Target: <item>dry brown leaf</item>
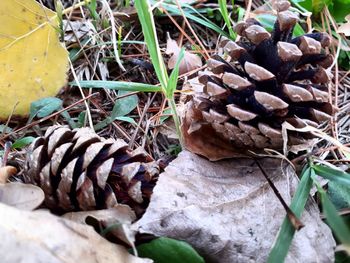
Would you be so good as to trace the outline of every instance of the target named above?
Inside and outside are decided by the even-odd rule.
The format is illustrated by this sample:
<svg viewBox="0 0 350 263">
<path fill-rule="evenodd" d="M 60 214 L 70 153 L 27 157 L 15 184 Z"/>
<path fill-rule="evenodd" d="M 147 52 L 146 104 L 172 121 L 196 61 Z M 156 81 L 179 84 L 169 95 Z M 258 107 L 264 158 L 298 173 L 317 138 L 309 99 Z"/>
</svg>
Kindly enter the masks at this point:
<svg viewBox="0 0 350 263">
<path fill-rule="evenodd" d="M 134 248 L 134 246 L 136 231 L 131 230 L 130 226 L 136 219 L 136 215 L 128 205 L 118 205 L 109 209 L 89 211 L 74 212 L 66 213 L 63 217 L 82 224 L 86 224 L 86 218 L 90 216 L 97 220 L 104 229 L 110 228 L 109 234 L 110 234 L 116 237 L 129 245 Z"/>
<path fill-rule="evenodd" d="M 134 21 L 135 18 L 137 18 L 137 12 L 135 7 L 133 6 L 129 6 L 131 7 L 122 7 L 116 12 L 114 12 L 114 15 L 116 19 L 123 21 Z"/>
<path fill-rule="evenodd" d="M 184 57 L 180 63 L 179 68 L 179 74 L 181 75 L 189 72 L 196 69 L 200 68 L 203 64 L 201 59 L 198 55 L 185 51 L 184 53 Z M 174 68 L 179 56 L 181 48 L 178 45 L 176 41 L 172 39 L 168 35 L 167 44 L 167 48 L 165 53 L 169 55 L 172 55 L 169 60 L 168 62 L 168 66 L 169 70 Z"/>
<path fill-rule="evenodd" d="M 210 162 L 190 152 L 184 151 L 166 169 L 160 176 L 157 184 L 153 191 L 151 202 L 145 214 L 135 225 L 141 232 L 183 240 L 191 244 L 210 262 L 230 263 L 235 262 L 265 262 L 285 215 L 285 211 L 252 159 L 236 159 L 224 161 Z M 333 262 L 335 242 L 329 228 L 321 221 L 317 205 L 310 199 L 300 221 L 307 225 L 296 234 L 285 262 Z M 285 201 L 289 204 L 299 180 L 290 166 L 280 160 L 267 158 L 260 161 L 267 173 L 281 193 Z"/>
<path fill-rule="evenodd" d="M 32 210 L 36 208 L 43 202 L 44 198 L 44 194 L 43 190 L 35 185 L 11 182 L 6 184 L 0 184 L 0 202 L 7 205 L 15 207 L 19 209 L 26 210 Z"/>
<path fill-rule="evenodd" d="M 282 123 L 282 133 L 284 133 L 283 137 L 286 137 L 285 133 L 286 134 L 288 130 L 292 131 L 303 132 L 309 132 L 313 134 L 314 136 L 327 141 L 338 147 L 341 152 L 350 159 L 350 149 L 348 146 L 344 145 L 339 141 L 321 130 L 317 128 L 307 125 L 306 127 L 300 128 L 296 128 L 287 122 Z M 287 153 L 287 150 L 286 141 L 285 139 L 284 152 Z"/>
<path fill-rule="evenodd" d="M 80 39 L 89 34 L 92 35 L 96 33 L 95 27 L 93 25 L 90 21 L 82 21 L 78 20 L 76 21 L 72 21 L 64 20 L 63 23 L 63 28 L 65 28 L 64 40 L 67 46 L 67 43 L 74 43 L 79 39 Z"/>
<path fill-rule="evenodd" d="M 31 212 L 19 210 L 0 203 L 0 212 L 1 216 L 0 225 L 0 235 L 2 238 L 0 246 L 1 261 L 6 263 L 29 262 L 38 262 L 63 263 L 73 262 L 96 263 L 150 263 L 152 260 L 140 258 L 130 255 L 124 247 L 109 242 L 94 231 L 92 227 L 73 222 L 70 220 L 55 216 L 45 211 L 39 211 Z"/>
<path fill-rule="evenodd" d="M 11 166 L 3 166 L 5 167 L 0 167 L 0 184 L 5 184 L 10 176 L 15 175 L 17 173 L 17 169 L 15 167 Z"/>
<path fill-rule="evenodd" d="M 350 36 L 350 15 L 347 15 L 345 18 L 347 22 L 344 23 L 340 26 L 339 27 L 337 31 L 337 33 L 342 33 L 346 36 Z"/>
</svg>

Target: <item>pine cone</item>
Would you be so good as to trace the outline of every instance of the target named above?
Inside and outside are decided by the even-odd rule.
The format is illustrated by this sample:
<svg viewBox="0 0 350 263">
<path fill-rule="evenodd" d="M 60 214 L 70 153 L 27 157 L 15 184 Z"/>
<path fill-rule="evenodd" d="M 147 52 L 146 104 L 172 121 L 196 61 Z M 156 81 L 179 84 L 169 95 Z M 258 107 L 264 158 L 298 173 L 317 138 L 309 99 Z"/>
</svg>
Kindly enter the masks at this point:
<svg viewBox="0 0 350 263">
<path fill-rule="evenodd" d="M 64 126 L 53 126 L 48 129 L 43 137 L 39 137 L 32 143 L 27 155 L 26 166 L 26 174 L 31 182 L 40 186 L 45 191 L 45 205 L 49 208 L 58 213 L 77 210 L 87 210 L 100 209 L 112 207 L 118 203 L 128 204 L 139 215 L 147 205 L 159 171 L 156 163 L 149 160 L 145 153 L 138 151 L 131 151 L 123 140 L 103 139 L 88 128 L 83 128 L 72 130 Z"/>
<path fill-rule="evenodd" d="M 324 48 L 331 44 L 328 34 L 316 32 L 293 38 L 292 33 L 295 25 L 298 21 L 298 16 L 290 11 L 288 2 L 283 2 L 278 5 L 278 13 L 272 34 L 265 30 L 258 21 L 251 19 L 237 24 L 235 28 L 237 33 L 242 37 L 236 42 L 224 38 L 220 44 L 224 51 L 224 57 L 216 55 L 207 61 L 207 70 L 199 74 L 199 81 L 203 86 L 203 90 L 195 93 L 186 105 L 182 128 L 186 147 L 193 152 L 203 155 L 212 160 L 231 157 L 238 153 L 243 153 L 249 150 L 257 152 L 265 148 L 281 150 L 283 146 L 282 129 L 282 123 L 287 122 L 299 129 L 307 125 L 316 126 L 332 117 L 334 107 L 329 103 L 328 88 L 330 78 L 325 69 L 331 65 L 334 57 L 325 53 Z M 311 134 L 293 132 L 288 134 L 288 145 L 294 145 L 302 144 L 312 138 Z"/>
</svg>

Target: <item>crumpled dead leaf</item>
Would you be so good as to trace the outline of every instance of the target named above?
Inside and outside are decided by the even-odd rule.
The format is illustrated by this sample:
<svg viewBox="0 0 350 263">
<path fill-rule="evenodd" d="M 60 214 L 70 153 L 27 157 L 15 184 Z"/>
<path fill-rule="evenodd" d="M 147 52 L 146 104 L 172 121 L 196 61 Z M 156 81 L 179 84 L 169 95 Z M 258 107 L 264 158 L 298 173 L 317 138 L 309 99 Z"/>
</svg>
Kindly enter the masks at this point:
<svg viewBox="0 0 350 263">
<path fill-rule="evenodd" d="M 92 227 L 73 222 L 67 219 L 57 217 L 45 211 L 38 211 L 32 212 L 19 210 L 0 203 L 0 212 L 1 216 L 0 225 L 0 234 L 2 238 L 0 246 L 1 261 L 6 263 L 29 262 L 36 262 L 65 263 L 69 262 L 100 263 L 108 263 L 112 262 L 117 263 L 147 263 L 152 262 L 152 260 L 140 258 L 130 255 L 124 247 L 109 242 L 96 233 Z"/>
<path fill-rule="evenodd" d="M 12 166 L 8 166 L 8 165 L 6 166 L 0 167 L 0 184 L 5 184 L 7 182 L 8 178 L 17 173 L 17 169 L 14 167 Z"/>
<path fill-rule="evenodd" d="M 84 37 L 86 35 L 92 35 L 97 33 L 96 30 L 93 25 L 90 21 L 79 21 L 81 20 L 74 21 L 64 20 L 63 23 L 63 28 L 65 29 L 64 40 L 67 46 L 67 43 L 73 43 Z"/>
<path fill-rule="evenodd" d="M 107 235 L 109 234 L 128 244 L 134 249 L 136 249 L 134 245 L 136 232 L 130 228 L 131 224 L 136 220 L 136 216 L 133 210 L 127 205 L 118 205 L 112 208 L 101 210 L 88 211 L 72 212 L 64 214 L 62 217 L 83 224 L 87 224 L 86 219 L 89 217 L 93 217 L 97 221 L 98 221 L 102 228 L 105 229 L 109 228 Z"/>
<path fill-rule="evenodd" d="M 343 23 L 342 25 L 338 27 L 337 33 L 342 33 L 346 36 L 350 36 L 350 14 L 346 16 L 345 19 L 348 22 Z"/>
<path fill-rule="evenodd" d="M 26 210 L 32 210 L 38 207 L 43 201 L 45 197 L 43 190 L 39 187 L 34 185 L 29 184 L 25 184 L 17 182 L 12 182 L 5 184 L 0 184 L 0 202 L 7 205 L 15 207 L 19 209 Z"/>
<path fill-rule="evenodd" d="M 179 74 L 181 75 L 196 69 L 200 68 L 203 64 L 201 59 L 198 55 L 185 51 L 184 53 L 184 57 L 180 63 L 179 68 Z M 167 48 L 165 52 L 168 55 L 172 55 L 169 60 L 168 62 L 168 66 L 169 70 L 174 68 L 180 53 L 181 49 L 178 45 L 176 41 L 172 39 L 168 35 L 167 44 Z"/>
<path fill-rule="evenodd" d="M 212 162 L 184 150 L 166 169 L 164 173 L 160 175 L 157 185 L 154 189 L 150 204 L 145 214 L 135 225 L 141 232 L 183 240 L 189 243 L 201 253 L 208 262 L 230 263 L 235 262 L 265 262 L 286 213 L 261 172 L 252 159 L 235 159 L 216 162 Z M 320 219 L 318 207 L 314 202 L 310 200 L 301 218 L 306 227 L 297 232 L 287 255 L 286 262 L 333 262 L 335 242 L 329 229 Z M 291 167 L 279 160 L 266 158 L 260 161 L 286 202 L 289 203 L 298 183 L 298 179 Z"/>
<path fill-rule="evenodd" d="M 313 134 L 314 136 L 327 141 L 338 147 L 341 152 L 346 156 L 350 156 L 350 148 L 347 146 L 342 144 L 341 142 L 319 129 L 308 125 L 306 127 L 300 128 L 296 128 L 287 122 L 282 123 L 282 129 L 283 137 L 286 137 L 287 130 L 301 132 L 309 132 Z M 284 152 L 287 153 L 288 151 L 287 152 L 286 140 L 283 142 L 285 143 L 284 148 Z"/>
</svg>

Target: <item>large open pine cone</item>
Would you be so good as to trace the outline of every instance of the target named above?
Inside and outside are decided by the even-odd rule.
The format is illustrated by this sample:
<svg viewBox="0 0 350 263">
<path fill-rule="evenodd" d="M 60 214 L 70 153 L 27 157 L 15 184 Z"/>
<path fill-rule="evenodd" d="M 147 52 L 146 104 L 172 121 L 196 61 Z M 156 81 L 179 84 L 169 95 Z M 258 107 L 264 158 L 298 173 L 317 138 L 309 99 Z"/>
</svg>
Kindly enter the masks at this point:
<svg viewBox="0 0 350 263">
<path fill-rule="evenodd" d="M 145 153 L 140 151 L 131 151 L 123 140 L 103 139 L 88 128 L 83 128 L 72 130 L 65 126 L 53 126 L 48 129 L 43 137 L 39 137 L 32 143 L 27 155 L 26 168 L 26 174 L 30 181 L 40 186 L 45 191 L 45 203 L 47 207 L 59 212 L 78 210 L 92 210 L 112 207 L 118 203 L 127 204 L 134 209 L 136 213 L 141 213 L 147 205 L 159 171 L 156 163 L 149 160 Z"/>
<path fill-rule="evenodd" d="M 238 43 L 227 39 L 222 40 L 220 44 L 224 51 L 226 57 L 214 56 L 207 61 L 207 70 L 199 73 L 199 81 L 203 86 L 203 90 L 195 93 L 186 105 L 182 128 L 186 147 L 193 152 L 203 155 L 211 160 L 230 157 L 236 152 L 243 152 L 247 150 L 258 151 L 264 148 L 282 149 L 283 145 L 282 132 L 282 123 L 286 121 L 295 127 L 300 128 L 306 125 L 316 126 L 320 123 L 330 119 L 333 113 L 333 107 L 329 102 L 328 85 L 330 78 L 325 69 L 331 65 L 334 57 L 325 53 L 324 48 L 330 44 L 330 37 L 324 33 L 312 33 L 293 38 L 293 29 L 298 20 L 298 15 L 288 10 L 290 3 L 284 2 L 279 5 L 277 19 L 272 33 L 267 32 L 255 19 L 249 19 L 236 25 L 236 31 L 241 37 Z M 310 134 L 299 134 L 295 132 L 289 134 L 288 145 L 302 144 L 310 138 Z"/>
</svg>

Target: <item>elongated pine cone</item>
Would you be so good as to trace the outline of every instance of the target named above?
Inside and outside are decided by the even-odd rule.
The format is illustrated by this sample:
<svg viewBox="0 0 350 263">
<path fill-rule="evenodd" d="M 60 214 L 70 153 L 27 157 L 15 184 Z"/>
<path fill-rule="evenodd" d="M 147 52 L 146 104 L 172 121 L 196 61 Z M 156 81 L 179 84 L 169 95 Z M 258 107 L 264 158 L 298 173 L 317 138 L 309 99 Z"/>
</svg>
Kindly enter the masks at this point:
<svg viewBox="0 0 350 263">
<path fill-rule="evenodd" d="M 138 214 L 142 213 L 147 205 L 159 172 L 157 164 L 149 160 L 146 154 L 140 151 L 131 151 L 123 140 L 105 139 L 99 136 L 88 128 L 83 128 L 72 130 L 65 126 L 52 126 L 46 132 L 44 136 L 38 138 L 32 143 L 27 155 L 26 172 L 30 182 L 34 183 L 41 187 L 45 193 L 45 205 L 58 213 L 77 210 L 88 210 L 108 208 L 120 203 L 129 205 Z"/>
<path fill-rule="evenodd" d="M 265 30 L 258 21 L 251 19 L 237 24 L 235 28 L 237 33 L 242 37 L 236 42 L 224 38 L 220 44 L 225 53 L 223 57 L 217 55 L 207 60 L 207 71 L 200 72 L 198 80 L 203 86 L 203 90 L 197 91 L 185 106 L 182 128 L 186 147 L 193 152 L 203 155 L 212 160 L 230 157 L 247 150 L 258 151 L 265 148 L 281 150 L 283 146 L 282 125 L 286 121 L 298 129 L 307 125 L 315 126 L 331 118 L 334 110 L 329 101 L 328 88 L 330 77 L 326 70 L 332 63 L 333 57 L 325 52 L 324 48 L 330 44 L 330 37 L 325 33 L 312 33 L 297 37 L 293 37 L 293 30 L 298 20 L 298 15 L 288 10 L 289 2 L 281 2 L 278 8 L 277 18 L 272 34 Z M 311 134 L 303 133 L 288 132 L 288 145 L 300 145 L 312 138 Z"/>
</svg>

